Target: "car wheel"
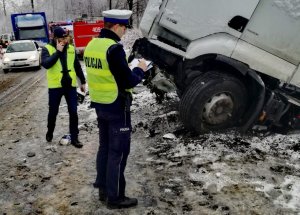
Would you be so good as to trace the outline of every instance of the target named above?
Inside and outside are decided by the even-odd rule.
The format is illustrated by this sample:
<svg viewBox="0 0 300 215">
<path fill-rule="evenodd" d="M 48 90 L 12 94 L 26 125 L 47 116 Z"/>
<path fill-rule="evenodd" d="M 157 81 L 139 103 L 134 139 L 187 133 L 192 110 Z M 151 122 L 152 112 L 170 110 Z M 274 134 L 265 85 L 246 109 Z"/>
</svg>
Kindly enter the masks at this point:
<svg viewBox="0 0 300 215">
<path fill-rule="evenodd" d="M 231 75 L 215 71 L 211 71 L 195 79 L 190 86 L 185 92 L 182 97 L 179 108 L 181 117 L 185 125 L 198 133 L 202 133 L 208 131 L 212 131 L 229 128 L 238 125 L 238 123 L 246 109 L 247 99 L 247 91 L 245 85 L 238 79 Z"/>
<path fill-rule="evenodd" d="M 9 72 L 9 69 L 3 69 L 3 71 L 5 74 Z"/>
</svg>

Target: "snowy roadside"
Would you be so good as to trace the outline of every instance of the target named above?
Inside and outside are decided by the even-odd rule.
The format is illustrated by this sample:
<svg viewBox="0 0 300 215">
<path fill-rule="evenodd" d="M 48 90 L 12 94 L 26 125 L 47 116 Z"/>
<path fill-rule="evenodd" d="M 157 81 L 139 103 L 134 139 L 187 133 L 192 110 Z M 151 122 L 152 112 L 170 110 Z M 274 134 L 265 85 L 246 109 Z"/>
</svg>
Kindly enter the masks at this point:
<svg viewBox="0 0 300 215">
<path fill-rule="evenodd" d="M 148 208 L 144 214 L 169 214 L 173 213 L 180 214 L 187 212 L 193 214 L 200 211 L 206 214 L 245 214 L 248 210 L 256 214 L 296 214 L 300 212 L 300 135 L 295 133 L 289 135 L 258 133 L 253 133 L 243 136 L 234 131 L 219 133 L 211 133 L 195 136 L 183 128 L 180 122 L 176 108 L 179 98 L 173 93 L 169 93 L 163 104 L 156 104 L 155 95 L 150 93 L 141 83 L 135 88 L 134 99 L 132 110 L 133 142 L 143 143 L 141 147 L 146 155 L 139 159 L 130 161 L 129 167 L 136 165 L 140 167 L 140 176 L 133 179 L 137 184 L 149 177 L 153 184 L 148 183 L 153 198 L 158 200 L 157 206 Z M 79 112 L 94 112 L 88 107 L 89 97 L 87 96 L 85 103 L 80 106 Z M 96 117 L 93 113 L 85 124 L 92 125 Z M 141 152 L 135 147 L 132 156 L 139 157 Z M 172 204 L 172 209 L 166 210 L 164 203 Z M 131 185 L 127 188 L 135 191 L 140 189 Z M 147 176 L 152 168 L 154 175 Z M 130 174 L 136 174 L 132 170 L 128 170 Z M 103 213 L 103 208 L 98 210 Z"/>
<path fill-rule="evenodd" d="M 287 214 L 290 212 L 300 213 L 300 134 L 283 135 L 279 134 L 250 134 L 243 136 L 233 131 L 229 131 L 224 133 L 212 133 L 201 135 L 195 137 L 189 136 L 189 132 L 180 132 L 181 126 L 178 120 L 178 113 L 173 111 L 168 113 L 161 114 L 159 106 L 155 104 L 154 96 L 145 91 L 135 95 L 135 102 L 133 105 L 133 112 L 138 111 L 137 108 L 153 107 L 153 112 L 149 115 L 155 115 L 136 124 L 143 124 L 135 127 L 143 127 L 155 129 L 154 135 L 158 136 L 155 143 L 146 149 L 150 156 L 148 162 L 159 164 L 157 168 L 161 169 L 174 169 L 174 171 L 179 172 L 177 168 L 173 168 L 182 165 L 186 168 L 186 175 L 178 175 L 177 179 L 182 182 L 185 179 L 194 184 L 201 184 L 202 189 L 206 190 L 212 195 L 226 197 L 229 188 L 233 188 L 238 190 L 247 189 L 249 193 L 243 195 L 260 195 L 269 200 L 269 204 L 274 204 L 276 208 L 283 211 Z M 188 198 L 195 199 L 199 198 L 197 192 L 193 191 L 188 194 Z M 248 204 L 247 199 L 243 202 L 241 198 L 239 201 L 242 205 Z M 227 205 L 231 205 L 231 209 L 235 203 L 228 202 Z M 164 103 L 167 105 L 171 102 L 170 100 Z M 177 100 L 174 94 L 172 100 Z M 163 192 L 173 192 L 167 189 Z"/>
</svg>

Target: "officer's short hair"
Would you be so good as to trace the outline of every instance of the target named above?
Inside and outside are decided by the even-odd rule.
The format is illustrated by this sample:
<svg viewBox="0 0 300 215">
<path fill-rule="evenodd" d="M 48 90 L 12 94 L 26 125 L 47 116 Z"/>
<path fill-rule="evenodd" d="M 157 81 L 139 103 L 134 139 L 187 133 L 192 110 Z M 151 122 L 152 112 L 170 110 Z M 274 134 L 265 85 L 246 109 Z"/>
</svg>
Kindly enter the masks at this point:
<svg viewBox="0 0 300 215">
<path fill-rule="evenodd" d="M 115 25 L 118 23 L 104 22 L 104 28 L 106 29 L 110 29 Z"/>
</svg>

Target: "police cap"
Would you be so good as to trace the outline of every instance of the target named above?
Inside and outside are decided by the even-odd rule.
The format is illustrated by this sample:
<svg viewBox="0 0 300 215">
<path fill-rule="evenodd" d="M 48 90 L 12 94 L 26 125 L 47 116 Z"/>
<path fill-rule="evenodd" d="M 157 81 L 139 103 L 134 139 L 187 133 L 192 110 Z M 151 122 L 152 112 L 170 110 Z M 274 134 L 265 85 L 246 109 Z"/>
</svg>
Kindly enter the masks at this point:
<svg viewBox="0 0 300 215">
<path fill-rule="evenodd" d="M 115 9 L 111 10 L 107 10 L 102 12 L 102 14 L 104 18 L 104 22 L 107 22 L 119 24 L 123 24 L 127 25 L 129 23 L 129 19 L 132 14 L 132 11 L 128 10 L 122 10 Z"/>
</svg>

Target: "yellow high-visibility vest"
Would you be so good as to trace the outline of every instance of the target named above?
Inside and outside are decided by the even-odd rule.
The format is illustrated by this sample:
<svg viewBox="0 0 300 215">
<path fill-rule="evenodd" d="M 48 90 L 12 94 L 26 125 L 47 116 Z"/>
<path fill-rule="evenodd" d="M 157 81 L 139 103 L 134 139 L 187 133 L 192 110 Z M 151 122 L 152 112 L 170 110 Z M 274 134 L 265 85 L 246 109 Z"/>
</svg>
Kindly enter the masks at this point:
<svg viewBox="0 0 300 215">
<path fill-rule="evenodd" d="M 47 70 L 47 74 L 48 88 L 62 88 L 61 81 L 63 75 L 62 70 L 63 70 L 62 65 L 59 59 L 58 59 L 56 63 L 50 68 Z M 75 87 L 77 86 L 77 82 L 75 68 L 74 69 L 75 53 L 76 55 L 74 46 L 70 45 L 68 45 L 67 52 L 67 64 L 68 70 L 70 70 L 69 74 L 72 79 L 72 86 Z M 56 49 L 52 46 L 48 44 L 44 47 L 46 47 L 51 57 L 56 51 Z"/>
<path fill-rule="evenodd" d="M 86 67 L 87 79 L 91 101 L 102 104 L 110 104 L 114 102 L 117 98 L 118 94 L 118 87 L 114 77 L 109 68 L 107 57 L 108 48 L 117 43 L 113 40 L 108 38 L 94 38 L 89 43 L 85 50 L 84 55 L 84 60 Z"/>
</svg>

